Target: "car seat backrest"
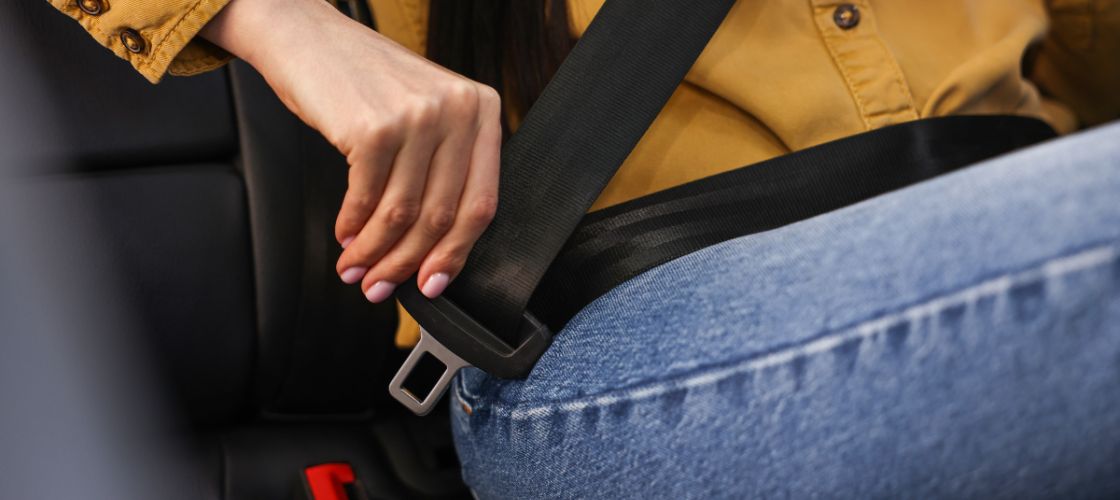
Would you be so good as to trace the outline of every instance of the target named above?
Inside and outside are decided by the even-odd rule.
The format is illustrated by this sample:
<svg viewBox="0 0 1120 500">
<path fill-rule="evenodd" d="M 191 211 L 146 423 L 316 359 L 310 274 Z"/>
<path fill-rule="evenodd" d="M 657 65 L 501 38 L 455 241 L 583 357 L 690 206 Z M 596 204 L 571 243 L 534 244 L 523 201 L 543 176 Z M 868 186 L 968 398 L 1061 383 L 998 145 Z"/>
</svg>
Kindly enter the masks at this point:
<svg viewBox="0 0 1120 500">
<path fill-rule="evenodd" d="M 356 287 L 344 286 L 337 277 L 334 264 L 341 250 L 334 238 L 333 225 L 346 187 L 347 165 L 344 157 L 314 130 L 306 126 L 287 111 L 259 74 L 247 65 L 236 61 L 229 69 L 240 133 L 241 162 L 250 202 L 250 214 L 256 266 L 257 316 L 261 333 L 257 393 L 262 408 L 267 412 L 287 414 L 362 413 L 387 400 L 387 392 L 382 389 L 393 367 L 381 362 L 392 349 L 392 335 L 396 325 L 396 310 L 392 304 L 370 305 Z"/>
<path fill-rule="evenodd" d="M 344 288 L 334 275 L 333 263 L 339 251 L 330 230 L 346 179 L 345 161 L 323 139 L 286 112 L 258 75 L 246 65 L 189 78 L 169 77 L 155 87 L 90 39 L 80 27 L 42 1 L 0 2 L 0 66 L 7 69 L 0 85 L 0 113 L 5 124 L 36 122 L 50 133 L 0 134 L 0 168 L 37 179 L 38 190 L 71 213 L 94 214 L 97 240 L 110 242 L 114 269 L 128 292 L 125 297 L 191 416 L 198 422 L 223 423 L 258 415 L 367 414 L 382 393 L 369 388 L 379 377 L 395 319 L 393 308 L 368 306 L 356 290 Z M 70 249 L 69 258 L 81 259 L 81 248 Z"/>
</svg>

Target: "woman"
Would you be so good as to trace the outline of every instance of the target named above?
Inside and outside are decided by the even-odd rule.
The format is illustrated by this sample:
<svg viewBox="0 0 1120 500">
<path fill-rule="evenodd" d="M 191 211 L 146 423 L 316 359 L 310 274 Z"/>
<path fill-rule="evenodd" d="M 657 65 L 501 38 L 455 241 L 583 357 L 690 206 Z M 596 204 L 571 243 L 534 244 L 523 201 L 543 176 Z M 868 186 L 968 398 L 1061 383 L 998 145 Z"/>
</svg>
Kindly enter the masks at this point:
<svg viewBox="0 0 1120 500">
<path fill-rule="evenodd" d="M 154 82 L 166 73 L 191 74 L 217 67 L 229 58 L 222 48 L 256 67 L 293 111 L 327 137 L 351 161 L 350 187 L 337 221 L 336 236 L 345 249 L 337 264 L 342 280 L 360 285 L 371 302 L 385 301 L 400 282 L 419 270 L 419 286 L 430 296 L 438 296 L 464 265 L 466 254 L 487 223 L 495 206 L 501 115 L 496 89 L 517 94 L 507 112 L 522 113 L 569 46 L 556 31 L 580 35 L 602 0 L 572 0 L 567 4 L 551 2 L 439 2 L 430 24 L 444 31 L 424 34 L 428 7 L 420 0 L 371 2 L 382 36 L 353 21 L 323 1 L 179 0 L 155 4 L 133 0 L 51 0 L 52 4 L 78 19 L 92 34 Z M 1062 133 L 1116 116 L 1120 98 L 1113 90 L 1120 75 L 1115 59 L 1117 18 L 1115 2 L 1056 2 L 1051 10 L 1035 0 L 993 2 L 854 4 L 828 1 L 743 3 L 737 6 L 692 73 L 594 208 L 599 208 L 705 176 L 873 128 L 927 116 L 1004 113 L 1041 117 Z M 535 37 L 523 46 L 497 38 L 490 42 L 516 63 L 516 75 L 497 82 L 493 58 L 482 46 L 478 60 L 469 60 L 468 50 L 479 38 L 453 17 L 478 12 L 497 18 L 510 10 L 499 29 Z M 420 58 L 428 42 L 435 58 L 490 85 L 480 85 Z"/>
<path fill-rule="evenodd" d="M 52 4 L 77 19 L 99 40 L 155 82 L 166 73 L 190 74 L 220 66 L 231 53 L 257 67 L 291 110 L 329 139 L 350 160 L 350 183 L 335 230 L 343 251 L 336 267 L 343 282 L 358 283 L 369 301 L 389 299 L 396 285 L 416 271 L 424 294 L 437 297 L 462 269 L 467 253 L 491 217 L 496 203 L 498 156 L 503 129 L 513 128 L 569 47 L 568 34 L 578 39 L 602 1 L 590 0 L 515 2 L 435 2 L 371 0 L 381 35 L 349 19 L 321 0 L 174 0 L 153 5 L 139 0 L 51 0 Z M 1120 2 L 1030 0 L 845 2 L 814 0 L 803 2 L 739 2 L 686 79 L 597 202 L 598 209 L 702 177 L 864 131 L 920 118 L 959 114 L 1016 114 L 1041 118 L 1062 134 L 1120 117 Z M 575 319 L 527 382 L 499 383 L 470 372 L 460 380 L 456 424 L 468 482 L 482 493 L 497 495 L 583 495 L 616 491 L 579 489 L 587 484 L 637 484 L 650 491 L 702 494 L 704 485 L 724 485 L 730 492 L 743 483 L 707 473 L 720 470 L 719 463 L 668 467 L 664 451 L 644 447 L 597 463 L 592 438 L 606 427 L 642 431 L 621 447 L 645 440 L 670 446 L 690 437 L 704 445 L 687 456 L 727 461 L 729 450 L 710 440 L 712 432 L 741 428 L 744 422 L 697 425 L 674 411 L 659 441 L 642 413 L 612 389 L 671 378 L 699 366 L 750 358 L 752 352 L 730 347 L 738 337 L 722 335 L 713 343 L 678 334 L 650 353 L 648 343 L 619 342 L 614 359 L 579 350 L 578 339 L 603 318 L 586 311 Z M 697 394 L 661 384 L 652 400 L 687 407 Z M 694 319 L 674 327 L 698 335 L 721 330 L 698 319 L 692 306 L 682 316 Z M 1081 241 L 1111 229 L 1096 224 L 1063 241 Z M 497 443 L 512 449 L 525 463 L 510 466 Z M 619 477 L 617 468 L 628 460 L 646 464 Z M 570 477 L 550 481 L 543 473 L 560 466 Z M 561 375 L 587 361 L 583 379 Z M 423 52 L 480 84 L 421 58 Z M 984 271 L 977 255 L 958 256 L 979 266 L 967 277 Z M 635 328 L 649 338 L 666 325 Z M 702 290 L 682 282 L 678 285 L 695 299 Z M 1021 256 L 1023 263 L 1055 256 L 1044 253 Z M 734 291 L 738 285 L 712 277 L 711 281 Z M 666 474 L 662 479 L 643 477 L 642 469 Z M 615 367 L 602 359 L 628 360 Z M 955 191 L 980 194 L 954 184 Z M 890 269 L 888 257 L 876 266 Z M 780 484 L 796 488 L 796 478 Z"/>
</svg>

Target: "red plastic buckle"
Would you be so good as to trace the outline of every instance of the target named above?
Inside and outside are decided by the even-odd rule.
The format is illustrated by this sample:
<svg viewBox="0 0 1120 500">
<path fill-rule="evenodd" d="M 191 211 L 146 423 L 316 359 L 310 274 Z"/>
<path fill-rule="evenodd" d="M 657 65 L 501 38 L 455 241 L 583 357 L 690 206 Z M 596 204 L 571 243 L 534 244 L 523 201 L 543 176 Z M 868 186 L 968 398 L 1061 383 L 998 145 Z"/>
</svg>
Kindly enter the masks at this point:
<svg viewBox="0 0 1120 500">
<path fill-rule="evenodd" d="M 305 482 L 310 500 L 359 500 L 351 498 L 345 486 L 355 484 L 356 478 L 353 470 L 349 463 L 326 463 L 305 468 L 304 472 Z"/>
</svg>

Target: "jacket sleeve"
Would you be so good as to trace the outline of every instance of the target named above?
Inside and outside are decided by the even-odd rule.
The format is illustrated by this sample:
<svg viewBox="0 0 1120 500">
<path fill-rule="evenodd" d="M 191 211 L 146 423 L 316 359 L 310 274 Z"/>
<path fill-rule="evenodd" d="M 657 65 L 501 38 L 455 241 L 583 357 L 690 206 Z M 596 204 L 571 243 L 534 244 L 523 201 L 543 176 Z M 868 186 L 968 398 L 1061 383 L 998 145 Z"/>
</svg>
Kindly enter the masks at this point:
<svg viewBox="0 0 1120 500">
<path fill-rule="evenodd" d="M 1120 118 L 1120 0 L 1047 0 L 1051 23 L 1049 34 L 1039 48 L 1028 75 L 1044 93 L 1068 105 L 1074 112 L 1081 126 L 1090 126 Z"/>
<path fill-rule="evenodd" d="M 230 59 L 230 55 L 218 47 L 195 36 L 230 0 L 48 0 L 51 5 L 79 22 L 95 40 L 129 63 L 149 81 L 156 83 L 168 72 L 175 75 L 192 75 L 220 67 Z"/>
</svg>

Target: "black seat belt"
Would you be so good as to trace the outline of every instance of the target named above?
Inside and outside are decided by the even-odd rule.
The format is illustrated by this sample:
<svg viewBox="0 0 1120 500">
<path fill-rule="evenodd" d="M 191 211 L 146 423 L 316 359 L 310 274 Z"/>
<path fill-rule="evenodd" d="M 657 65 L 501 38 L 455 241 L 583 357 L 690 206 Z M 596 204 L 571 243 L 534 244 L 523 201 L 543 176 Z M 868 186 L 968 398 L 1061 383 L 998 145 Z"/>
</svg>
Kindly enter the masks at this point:
<svg viewBox="0 0 1120 500">
<path fill-rule="evenodd" d="M 573 233 L 533 295 L 528 308 L 544 323 L 557 332 L 586 305 L 625 281 L 663 263 L 724 241 L 776 228 L 850 205 L 1055 136 L 1053 129 L 1038 119 L 1016 116 L 990 115 L 986 116 L 953 116 L 918 120 L 863 133 L 681 185 L 588 214 Z"/>
<path fill-rule="evenodd" d="M 589 208 L 669 98 L 733 4 L 732 0 L 648 4 L 637 0 L 608 0 L 503 151 L 499 209 L 496 217 L 472 251 L 464 271 L 441 298 L 426 300 L 411 278 L 397 292 L 398 299 L 421 325 L 421 339 L 389 386 L 393 396 L 419 415 L 429 412 L 460 368 L 473 365 L 499 378 L 525 377 L 558 331 L 576 311 L 616 285 L 656 265 L 727 239 L 777 227 L 838 208 L 1052 136 L 1050 128 L 1038 120 L 1014 117 L 954 117 L 918 121 L 877 130 L 683 185 L 588 215 Z M 423 357 L 432 355 L 446 366 L 441 377 L 426 394 L 406 388 L 407 377 Z"/>
<path fill-rule="evenodd" d="M 551 341 L 552 333 L 525 310 L 531 295 L 571 233 L 677 87 L 728 12 L 735 0 L 705 0 L 701 2 L 648 2 L 640 0 L 607 0 L 502 151 L 499 204 L 494 220 L 472 250 L 466 268 L 439 299 L 429 301 L 418 291 L 412 278 L 397 292 L 399 300 L 422 327 L 421 340 L 389 386 L 393 396 L 417 413 L 427 413 L 442 394 L 459 367 L 471 364 L 500 377 L 524 377 Z M 403 382 L 424 353 L 435 355 L 447 368 L 428 395 L 418 395 L 404 389 Z"/>
</svg>

